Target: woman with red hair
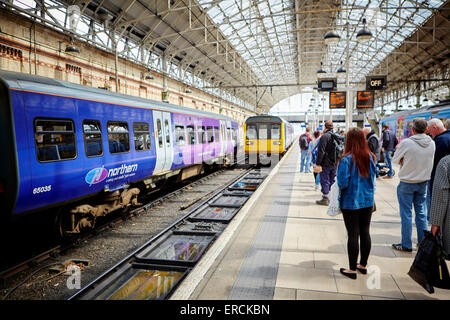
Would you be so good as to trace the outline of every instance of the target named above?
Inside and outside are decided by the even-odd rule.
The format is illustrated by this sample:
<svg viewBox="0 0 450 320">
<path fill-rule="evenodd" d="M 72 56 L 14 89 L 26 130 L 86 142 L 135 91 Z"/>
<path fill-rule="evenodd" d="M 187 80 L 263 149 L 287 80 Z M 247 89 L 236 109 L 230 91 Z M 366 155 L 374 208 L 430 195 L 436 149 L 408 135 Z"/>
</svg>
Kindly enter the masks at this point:
<svg viewBox="0 0 450 320">
<path fill-rule="evenodd" d="M 358 128 L 351 128 L 346 135 L 345 151 L 338 165 L 337 176 L 337 181 L 340 191 L 340 205 L 348 235 L 347 249 L 349 257 L 349 269 L 341 268 L 340 272 L 344 275 L 352 279 L 357 279 L 357 270 L 364 274 L 368 273 L 366 268 L 371 246 L 371 240 L 369 231 L 374 202 L 375 180 L 376 173 L 375 155 L 370 152 L 365 136 L 362 130 Z M 360 250 L 358 242 L 360 238 L 361 254 L 360 263 L 357 264 L 358 255 Z"/>
</svg>

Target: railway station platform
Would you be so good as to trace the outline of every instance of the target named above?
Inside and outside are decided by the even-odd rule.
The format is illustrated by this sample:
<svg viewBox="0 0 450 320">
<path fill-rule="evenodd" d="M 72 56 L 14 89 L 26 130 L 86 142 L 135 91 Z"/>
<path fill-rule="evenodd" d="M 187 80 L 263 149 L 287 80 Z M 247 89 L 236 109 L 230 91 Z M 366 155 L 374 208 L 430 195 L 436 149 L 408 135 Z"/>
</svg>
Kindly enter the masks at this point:
<svg viewBox="0 0 450 320">
<path fill-rule="evenodd" d="M 171 299 L 236 300 L 269 300 L 276 299 L 289 300 L 406 299 L 450 299 L 450 290 L 435 289 L 435 294 L 429 294 L 407 275 L 416 253 L 416 247 L 411 254 L 392 250 L 391 243 L 399 243 L 401 239 L 401 226 L 396 191 L 399 180 L 395 177 L 391 180 L 377 180 L 375 199 L 378 210 L 373 213 L 371 227 L 372 247 L 368 265 L 372 266 L 368 275 L 358 274 L 358 280 L 351 280 L 340 274 L 339 267 L 348 268 L 348 257 L 346 251 L 347 237 L 342 215 L 331 217 L 326 214 L 327 207 L 316 205 L 315 201 L 321 198 L 321 192 L 314 190 L 313 174 L 299 173 L 300 154 L 298 144 L 294 145 L 242 209 L 172 296 Z M 413 226 L 414 240 L 416 244 L 415 226 Z"/>
</svg>

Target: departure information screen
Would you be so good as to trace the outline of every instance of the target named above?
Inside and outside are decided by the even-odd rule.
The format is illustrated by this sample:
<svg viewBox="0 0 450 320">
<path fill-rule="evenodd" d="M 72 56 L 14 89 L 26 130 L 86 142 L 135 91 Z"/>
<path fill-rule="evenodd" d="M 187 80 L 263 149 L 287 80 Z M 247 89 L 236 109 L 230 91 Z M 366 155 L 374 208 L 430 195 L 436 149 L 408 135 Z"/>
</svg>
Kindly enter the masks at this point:
<svg viewBox="0 0 450 320">
<path fill-rule="evenodd" d="M 329 108 L 331 109 L 342 108 L 346 108 L 346 92 L 330 92 L 329 103 Z"/>
<path fill-rule="evenodd" d="M 356 107 L 359 108 L 374 108 L 374 92 L 372 91 L 358 91 L 357 94 L 357 100 Z"/>
</svg>

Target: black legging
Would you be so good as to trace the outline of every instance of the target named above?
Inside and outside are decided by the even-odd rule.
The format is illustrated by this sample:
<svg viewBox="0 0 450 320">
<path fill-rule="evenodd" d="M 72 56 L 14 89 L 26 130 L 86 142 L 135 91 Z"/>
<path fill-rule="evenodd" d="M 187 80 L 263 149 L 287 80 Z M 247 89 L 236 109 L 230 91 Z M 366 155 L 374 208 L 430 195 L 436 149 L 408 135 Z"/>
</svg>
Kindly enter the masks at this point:
<svg viewBox="0 0 450 320">
<path fill-rule="evenodd" d="M 361 208 L 363 209 L 354 210 L 342 209 L 345 225 L 348 233 L 347 252 L 348 250 L 350 270 L 356 271 L 357 261 L 359 250 L 358 241 L 360 237 L 361 253 L 360 265 L 366 266 L 371 248 L 371 240 L 369 231 L 373 207 Z"/>
</svg>

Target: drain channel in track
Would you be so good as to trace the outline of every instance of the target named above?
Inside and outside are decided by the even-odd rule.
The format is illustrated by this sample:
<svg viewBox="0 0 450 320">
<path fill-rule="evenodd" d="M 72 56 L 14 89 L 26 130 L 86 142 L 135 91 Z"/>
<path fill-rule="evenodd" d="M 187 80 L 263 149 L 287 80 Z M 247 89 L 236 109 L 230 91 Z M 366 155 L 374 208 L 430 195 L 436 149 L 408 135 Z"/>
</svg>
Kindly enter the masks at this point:
<svg viewBox="0 0 450 320">
<path fill-rule="evenodd" d="M 68 299 L 85 300 L 159 300 L 168 298 L 201 258 L 211 245 L 225 229 L 229 223 L 268 175 L 270 169 L 254 169 L 248 171 L 200 203 L 186 215 L 170 226 L 75 294 Z"/>
</svg>

